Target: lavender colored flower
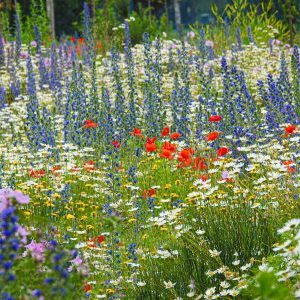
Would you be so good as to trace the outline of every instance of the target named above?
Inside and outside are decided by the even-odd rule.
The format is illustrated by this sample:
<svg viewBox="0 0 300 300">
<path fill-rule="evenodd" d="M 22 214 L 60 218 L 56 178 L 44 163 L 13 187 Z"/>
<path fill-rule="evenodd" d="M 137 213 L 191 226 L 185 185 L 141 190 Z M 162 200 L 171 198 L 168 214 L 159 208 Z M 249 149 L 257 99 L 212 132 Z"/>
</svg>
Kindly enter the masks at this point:
<svg viewBox="0 0 300 300">
<path fill-rule="evenodd" d="M 35 47 L 33 48 L 37 47 L 37 42 L 35 41 L 31 41 L 31 44 L 30 42 L 31 47 Z"/>
</svg>

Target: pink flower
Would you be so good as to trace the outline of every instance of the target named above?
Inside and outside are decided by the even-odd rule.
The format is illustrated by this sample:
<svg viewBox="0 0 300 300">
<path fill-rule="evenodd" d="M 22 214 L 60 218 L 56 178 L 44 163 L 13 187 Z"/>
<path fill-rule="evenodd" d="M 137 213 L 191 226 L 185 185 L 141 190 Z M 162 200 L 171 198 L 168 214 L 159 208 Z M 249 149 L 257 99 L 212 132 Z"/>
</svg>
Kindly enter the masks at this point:
<svg viewBox="0 0 300 300">
<path fill-rule="evenodd" d="M 37 42 L 35 41 L 31 41 L 30 45 L 33 47 L 37 47 Z"/>
<path fill-rule="evenodd" d="M 272 42 L 273 47 L 275 45 L 280 45 L 281 43 L 281 41 L 276 39 L 273 39 Z"/>
<path fill-rule="evenodd" d="M 18 235 L 21 237 L 21 241 L 22 243 L 26 243 L 27 241 L 27 237 L 29 234 L 29 232 L 23 227 L 19 225 L 17 231 Z"/>
<path fill-rule="evenodd" d="M 72 260 L 71 259 L 71 263 L 72 263 L 77 266 L 81 265 L 83 261 L 82 260 L 79 256 L 76 256 L 76 258 Z"/>
<path fill-rule="evenodd" d="M 24 247 L 30 252 L 30 253 L 32 257 L 38 261 L 44 261 L 44 257 L 43 253 L 44 253 L 46 248 L 45 243 L 46 245 L 45 241 L 38 243 L 33 240 L 32 239 L 31 243 Z M 27 250 L 26 252 L 22 254 L 25 256 L 27 255 Z"/>
<path fill-rule="evenodd" d="M 209 47 L 213 48 L 214 46 L 214 42 L 210 40 L 206 40 L 205 43 L 206 46 Z"/>
<path fill-rule="evenodd" d="M 189 31 L 187 34 L 188 37 L 192 39 L 195 38 L 195 33 L 193 31 Z"/>
<path fill-rule="evenodd" d="M 24 51 L 23 50 L 20 54 L 20 58 L 25 59 L 27 59 L 29 56 L 28 52 Z"/>
</svg>

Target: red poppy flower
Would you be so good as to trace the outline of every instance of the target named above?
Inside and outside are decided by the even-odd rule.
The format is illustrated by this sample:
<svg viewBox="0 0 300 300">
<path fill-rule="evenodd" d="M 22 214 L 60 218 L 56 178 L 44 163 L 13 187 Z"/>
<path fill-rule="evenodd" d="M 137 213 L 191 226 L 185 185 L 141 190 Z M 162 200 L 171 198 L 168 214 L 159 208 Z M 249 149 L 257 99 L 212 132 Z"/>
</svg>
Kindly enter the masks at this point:
<svg viewBox="0 0 300 300">
<path fill-rule="evenodd" d="M 146 152 L 155 152 L 157 149 L 157 147 L 155 143 L 147 143 L 145 144 L 146 150 Z"/>
<path fill-rule="evenodd" d="M 292 173 L 296 172 L 296 167 L 294 166 L 288 166 L 287 171 L 288 169 L 288 173 Z"/>
<path fill-rule="evenodd" d="M 95 170 L 95 162 L 92 160 L 88 160 L 90 161 L 85 162 L 83 166 L 86 171 L 90 171 Z"/>
<path fill-rule="evenodd" d="M 91 240 L 95 242 L 96 242 L 100 244 L 105 241 L 105 236 L 104 235 L 100 235 L 95 237 Z"/>
<path fill-rule="evenodd" d="M 170 128 L 168 127 L 164 127 L 161 132 L 161 136 L 164 137 L 169 135 L 170 133 Z"/>
<path fill-rule="evenodd" d="M 173 151 L 171 151 L 167 149 L 162 149 L 162 153 L 159 155 L 163 158 L 165 158 L 171 160 L 175 157 L 174 156 L 172 152 Z"/>
<path fill-rule="evenodd" d="M 39 170 L 30 170 L 29 172 L 29 176 L 31 177 L 38 178 L 43 176 L 47 173 L 43 170 L 41 169 Z"/>
<path fill-rule="evenodd" d="M 73 36 L 72 35 L 71 40 L 74 44 L 76 42 L 76 38 Z"/>
<path fill-rule="evenodd" d="M 173 140 L 175 140 L 181 137 L 183 135 L 177 132 L 173 132 L 175 133 L 171 133 L 170 138 Z"/>
<path fill-rule="evenodd" d="M 57 175 L 60 173 L 56 171 L 62 170 L 61 169 L 61 167 L 59 166 L 53 166 L 51 171 L 53 175 Z"/>
<path fill-rule="evenodd" d="M 182 161 L 187 160 L 191 158 L 194 152 L 194 150 L 190 148 L 185 148 L 187 149 L 184 149 L 180 152 L 178 160 Z"/>
<path fill-rule="evenodd" d="M 207 135 L 207 140 L 209 141 L 213 141 L 217 139 L 219 137 L 220 133 L 218 132 L 212 132 Z"/>
<path fill-rule="evenodd" d="M 180 168 L 187 167 L 191 165 L 192 161 L 192 155 L 194 154 L 194 150 L 190 148 L 185 148 L 187 149 L 183 149 L 179 154 L 178 161 L 179 161 L 182 163 L 177 166 Z"/>
<path fill-rule="evenodd" d="M 147 143 L 152 144 L 150 143 L 155 143 L 157 139 L 158 138 L 155 137 L 151 138 L 147 138 Z"/>
<path fill-rule="evenodd" d="M 175 152 L 176 150 L 176 146 L 177 148 L 176 144 L 173 144 L 167 141 L 165 142 L 164 143 L 162 149 L 163 150 L 167 150 L 171 152 Z"/>
<path fill-rule="evenodd" d="M 230 150 L 226 147 L 222 147 L 218 149 L 217 154 L 218 156 L 222 156 L 226 155 L 229 151 Z"/>
<path fill-rule="evenodd" d="M 132 135 L 142 137 L 143 135 L 142 134 L 142 130 L 138 128 L 134 128 L 132 132 L 131 133 Z"/>
<path fill-rule="evenodd" d="M 222 120 L 222 117 L 218 115 L 213 115 L 209 117 L 209 121 L 212 122 L 218 122 Z"/>
<path fill-rule="evenodd" d="M 156 195 L 156 190 L 152 188 L 150 189 L 144 190 L 143 193 L 143 198 L 145 198 L 152 197 Z"/>
<path fill-rule="evenodd" d="M 85 122 L 85 126 L 84 124 L 83 128 L 94 128 L 98 127 L 98 124 L 96 123 L 92 120 L 86 120 Z"/>
<path fill-rule="evenodd" d="M 87 293 L 91 291 L 92 289 L 92 285 L 87 283 L 83 285 L 85 286 L 83 288 L 85 293 Z"/>
<path fill-rule="evenodd" d="M 112 144 L 115 148 L 120 148 L 120 145 L 119 141 L 113 141 Z"/>
<path fill-rule="evenodd" d="M 78 39 L 78 42 L 81 44 L 85 43 L 85 39 L 82 37 Z"/>
<path fill-rule="evenodd" d="M 288 166 L 295 163 L 293 162 L 295 161 L 290 160 L 288 161 L 283 161 L 282 164 Z"/>
<path fill-rule="evenodd" d="M 286 127 L 285 130 L 286 134 L 293 134 L 295 132 L 296 128 L 296 126 L 294 125 L 290 125 Z"/>
<path fill-rule="evenodd" d="M 205 182 L 209 177 L 208 175 L 202 175 L 201 174 L 200 179 Z"/>
<path fill-rule="evenodd" d="M 205 162 L 205 159 L 200 157 L 196 157 L 194 160 L 194 165 L 192 167 L 193 169 L 198 170 L 204 170 L 208 168 Z"/>
</svg>

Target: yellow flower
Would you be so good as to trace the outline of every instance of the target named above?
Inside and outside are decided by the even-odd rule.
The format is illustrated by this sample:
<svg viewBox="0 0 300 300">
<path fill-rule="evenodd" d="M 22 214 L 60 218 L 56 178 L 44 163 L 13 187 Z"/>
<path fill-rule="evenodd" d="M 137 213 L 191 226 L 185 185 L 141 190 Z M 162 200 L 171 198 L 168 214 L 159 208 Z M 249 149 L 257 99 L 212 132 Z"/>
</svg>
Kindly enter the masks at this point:
<svg viewBox="0 0 300 300">
<path fill-rule="evenodd" d="M 106 292 L 111 294 L 115 292 L 115 290 L 111 289 L 107 289 Z"/>
<path fill-rule="evenodd" d="M 68 219 L 74 219 L 75 217 L 75 216 L 71 214 L 67 214 L 66 217 L 66 219 L 70 220 Z"/>
<path fill-rule="evenodd" d="M 53 197 L 58 199 L 61 198 L 61 195 L 57 193 L 56 193 L 52 195 L 54 196 Z"/>
<path fill-rule="evenodd" d="M 24 211 L 24 215 L 28 216 L 32 214 L 32 212 L 30 211 Z"/>
<path fill-rule="evenodd" d="M 129 219 L 128 222 L 129 223 L 137 222 L 136 221 L 136 219 L 132 218 L 133 219 Z"/>
<path fill-rule="evenodd" d="M 157 170 L 158 167 L 155 163 L 152 167 L 152 170 Z"/>
<path fill-rule="evenodd" d="M 179 197 L 179 195 L 175 193 L 171 193 L 171 195 L 169 195 L 173 198 L 175 198 Z"/>
<path fill-rule="evenodd" d="M 94 229 L 94 226 L 92 225 L 88 225 L 86 226 L 87 230 Z"/>
<path fill-rule="evenodd" d="M 165 184 L 164 188 L 167 189 L 171 188 L 173 186 L 170 184 Z"/>
</svg>

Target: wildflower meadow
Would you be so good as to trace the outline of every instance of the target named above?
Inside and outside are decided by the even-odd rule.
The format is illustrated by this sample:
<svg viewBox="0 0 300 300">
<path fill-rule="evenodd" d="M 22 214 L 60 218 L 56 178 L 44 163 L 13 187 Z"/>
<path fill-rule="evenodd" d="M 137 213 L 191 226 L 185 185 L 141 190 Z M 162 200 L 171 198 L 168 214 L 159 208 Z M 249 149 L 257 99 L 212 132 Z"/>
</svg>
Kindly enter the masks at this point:
<svg viewBox="0 0 300 300">
<path fill-rule="evenodd" d="M 0 300 L 25 299 L 51 300 L 60 299 L 172 299 L 300 299 L 300 147 L 300 51 L 297 45 L 289 45 L 278 39 L 278 29 L 271 26 L 245 30 L 225 24 L 222 46 L 215 41 L 207 29 L 191 30 L 181 39 L 169 38 L 167 34 L 152 36 L 145 32 L 140 43 L 132 45 L 130 28 L 135 18 L 128 19 L 114 31 L 124 33 L 122 48 L 114 47 L 106 53 L 99 53 L 91 24 L 90 7 L 85 3 L 81 36 L 62 39 L 52 43 L 44 41 L 38 26 L 34 26 L 34 39 L 29 43 L 22 42 L 21 25 L 18 13 L 14 17 L 15 34 L 12 40 L 0 34 Z M 268 39 L 262 40 L 258 34 L 265 31 Z"/>
</svg>

